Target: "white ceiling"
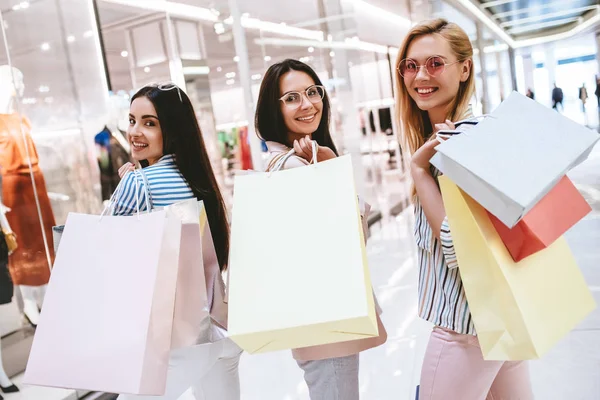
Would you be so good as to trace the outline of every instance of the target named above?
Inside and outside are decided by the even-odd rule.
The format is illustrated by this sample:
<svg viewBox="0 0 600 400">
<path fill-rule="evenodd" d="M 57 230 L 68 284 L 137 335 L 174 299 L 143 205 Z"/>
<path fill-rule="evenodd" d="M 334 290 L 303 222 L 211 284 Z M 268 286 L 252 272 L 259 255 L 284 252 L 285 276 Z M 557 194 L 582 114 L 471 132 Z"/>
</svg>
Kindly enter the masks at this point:
<svg viewBox="0 0 600 400">
<path fill-rule="evenodd" d="M 100 1 L 99 6 L 101 23 L 104 28 L 111 27 L 103 32 L 108 63 L 114 89 L 131 90 L 129 59 L 121 57 L 121 52 L 126 49 L 125 29 L 113 29 L 116 22 L 131 19 L 133 13 L 140 15 L 148 15 L 147 11 Z M 280 0 L 241 0 L 240 5 L 240 12 L 262 20 L 279 23 L 283 22 L 291 26 L 298 25 L 306 29 L 319 30 L 317 2 L 313 0 L 284 1 Z M 226 88 L 226 72 L 237 72 L 237 66 L 233 59 L 236 54 L 230 27 L 225 24 L 226 32 L 218 36 L 215 32 L 212 22 L 199 22 L 202 27 L 207 53 L 206 61 L 211 70 L 211 87 L 218 89 Z M 314 53 L 310 54 L 307 47 L 300 47 L 265 45 L 257 45 L 254 41 L 261 38 L 261 32 L 256 30 L 246 30 L 246 38 L 251 70 L 251 74 L 262 74 L 271 63 L 286 58 L 312 57 L 310 62 L 316 69 L 324 70 L 323 60 L 330 50 L 317 48 Z M 356 14 L 347 15 L 346 25 L 351 28 L 347 33 L 348 37 L 360 35 L 362 40 L 388 45 L 398 45 L 409 26 L 393 20 L 382 20 L 377 14 L 377 10 L 361 7 Z M 227 0 L 180 0 L 177 2 L 218 10 L 221 14 L 221 20 L 229 16 Z M 382 0 L 371 0 L 369 3 L 403 16 L 409 17 L 406 1 L 386 2 Z M 362 58 L 373 59 L 374 55 L 368 52 L 349 51 L 349 61 L 357 63 Z M 263 32 L 262 37 L 284 39 L 289 40 L 294 38 Z M 142 75 L 138 80 L 152 80 L 152 70 L 147 79 Z M 270 61 L 263 60 L 265 55 L 271 57 Z M 222 72 L 216 71 L 221 66 Z"/>
</svg>

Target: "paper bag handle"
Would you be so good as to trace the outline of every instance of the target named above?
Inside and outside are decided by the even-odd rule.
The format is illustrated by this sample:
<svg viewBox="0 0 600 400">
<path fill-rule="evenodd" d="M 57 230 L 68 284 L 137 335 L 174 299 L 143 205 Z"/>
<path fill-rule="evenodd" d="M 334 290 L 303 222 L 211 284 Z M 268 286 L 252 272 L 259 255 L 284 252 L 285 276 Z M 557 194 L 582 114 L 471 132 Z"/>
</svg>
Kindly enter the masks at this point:
<svg viewBox="0 0 600 400">
<path fill-rule="evenodd" d="M 135 184 L 136 212 L 137 217 L 139 218 L 140 212 L 139 185 L 137 177 L 137 173 L 139 172 L 144 182 L 145 190 L 146 209 L 148 213 L 151 211 L 150 197 L 147 178 L 142 170 L 134 169 L 134 180 Z M 104 217 L 107 211 L 112 208 L 115 204 L 115 197 L 123 190 L 122 185 L 124 178 L 119 183 L 116 189 L 111 196 L 108 202 L 100 216 L 100 221 Z"/>
<path fill-rule="evenodd" d="M 295 150 L 292 148 L 287 152 L 285 156 L 281 157 L 270 170 L 269 172 L 275 172 L 280 171 L 283 167 L 283 166 L 288 159 L 295 154 Z M 313 157 L 311 163 L 313 164 L 317 164 L 317 160 L 318 146 L 317 142 L 313 140 L 314 141 L 311 141 Z"/>
</svg>

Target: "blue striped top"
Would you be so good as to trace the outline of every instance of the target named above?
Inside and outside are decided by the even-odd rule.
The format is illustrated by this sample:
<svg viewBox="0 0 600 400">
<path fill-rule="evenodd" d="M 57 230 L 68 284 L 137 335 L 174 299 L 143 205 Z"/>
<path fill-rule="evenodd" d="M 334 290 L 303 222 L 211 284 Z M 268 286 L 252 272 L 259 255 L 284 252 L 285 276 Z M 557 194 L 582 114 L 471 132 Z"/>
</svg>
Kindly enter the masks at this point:
<svg viewBox="0 0 600 400">
<path fill-rule="evenodd" d="M 174 203 L 194 198 L 196 197 L 183 176 L 176 166 L 174 155 L 165 155 L 154 165 L 144 168 L 144 173 L 148 182 L 152 208 L 165 207 Z M 139 200 L 139 208 L 140 212 L 147 210 L 146 203 L 146 190 L 143 177 L 139 172 L 129 172 L 123 179 L 117 189 L 113 203 L 112 214 L 116 216 L 126 216 L 136 214 L 136 196 Z"/>
<path fill-rule="evenodd" d="M 476 333 L 461 278 L 447 216 L 442 223 L 439 240 L 435 237 L 420 202 L 417 197 L 414 208 L 415 216 L 414 233 L 418 250 L 419 280 L 418 286 L 419 300 L 418 311 L 420 317 L 440 327 L 449 329 L 461 334 L 476 334 Z M 431 165 L 431 172 L 434 179 L 441 175 L 440 171 Z M 471 118 L 472 114 L 469 109 L 464 118 Z M 468 125 L 462 125 L 458 130 L 468 129 Z"/>
</svg>

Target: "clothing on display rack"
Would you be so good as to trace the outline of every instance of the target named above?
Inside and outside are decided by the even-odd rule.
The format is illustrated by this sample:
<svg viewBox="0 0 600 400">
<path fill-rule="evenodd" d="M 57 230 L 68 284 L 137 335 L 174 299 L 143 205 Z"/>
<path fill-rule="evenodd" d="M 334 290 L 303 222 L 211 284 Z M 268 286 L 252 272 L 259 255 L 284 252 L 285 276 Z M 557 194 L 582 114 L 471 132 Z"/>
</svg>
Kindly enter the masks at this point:
<svg viewBox="0 0 600 400">
<path fill-rule="evenodd" d="M 391 115 L 391 108 L 385 107 L 378 110 L 380 126 L 381 132 L 389 136 L 393 134 L 393 127 Z"/>
<path fill-rule="evenodd" d="M 32 171 L 42 214 L 43 226 L 48 241 L 51 263 L 54 259 L 54 254 L 52 242 L 52 226 L 56 225 L 43 174 L 39 167 L 37 150 L 31 136 L 31 126 L 27 119 L 16 113 L 11 114 L 0 114 L 0 166 L 2 170 L 3 185 L 2 190 L 4 204 L 12 210 L 7 216 L 8 221 L 16 235 L 18 247 L 9 259 L 9 269 L 15 285 L 41 286 L 48 283 L 50 274 L 34 193 L 31 176 Z M 21 130 L 25 132 L 26 142 L 24 142 Z M 27 149 L 30 158 L 28 163 L 27 156 Z"/>
</svg>

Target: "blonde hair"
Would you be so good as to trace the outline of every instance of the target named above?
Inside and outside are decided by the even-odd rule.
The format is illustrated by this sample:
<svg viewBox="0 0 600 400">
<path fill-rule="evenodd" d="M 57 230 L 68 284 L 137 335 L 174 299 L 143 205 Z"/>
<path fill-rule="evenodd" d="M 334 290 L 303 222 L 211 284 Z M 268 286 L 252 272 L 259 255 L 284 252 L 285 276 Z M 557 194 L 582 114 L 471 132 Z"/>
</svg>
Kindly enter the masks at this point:
<svg viewBox="0 0 600 400">
<path fill-rule="evenodd" d="M 413 40 L 421 36 L 433 34 L 439 34 L 448 41 L 453 52 L 459 61 L 472 60 L 473 52 L 473 47 L 466 33 L 456 24 L 440 18 L 421 22 L 410 30 L 402 44 L 395 64 L 396 70 L 396 117 L 400 124 L 402 129 L 400 141 L 404 149 L 412 155 L 424 144 L 426 131 L 432 128 L 427 112 L 419 109 L 415 102 L 410 96 L 403 79 L 400 75 L 398 69 L 401 61 L 406 58 L 408 49 Z M 458 92 L 450 106 L 447 118 L 454 122 L 466 113 L 469 107 L 469 103 L 475 91 L 475 74 L 472 66 L 467 81 L 460 83 Z"/>
</svg>

